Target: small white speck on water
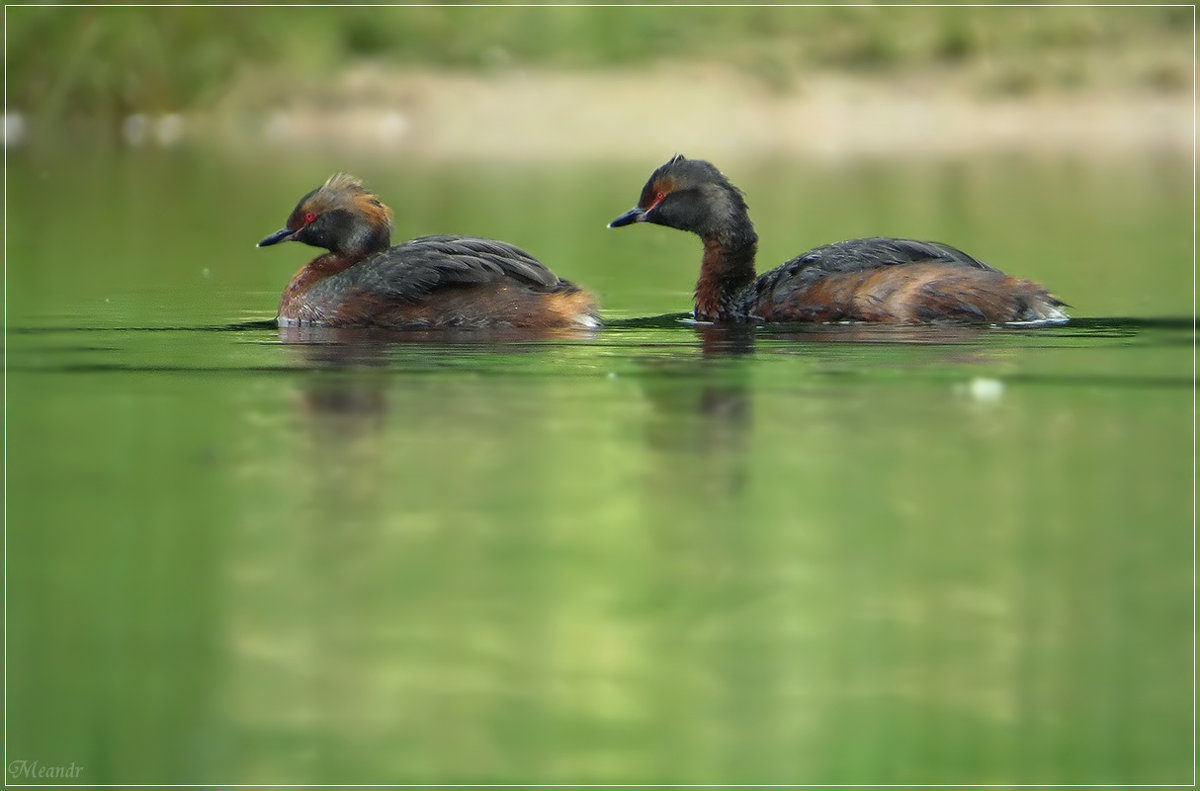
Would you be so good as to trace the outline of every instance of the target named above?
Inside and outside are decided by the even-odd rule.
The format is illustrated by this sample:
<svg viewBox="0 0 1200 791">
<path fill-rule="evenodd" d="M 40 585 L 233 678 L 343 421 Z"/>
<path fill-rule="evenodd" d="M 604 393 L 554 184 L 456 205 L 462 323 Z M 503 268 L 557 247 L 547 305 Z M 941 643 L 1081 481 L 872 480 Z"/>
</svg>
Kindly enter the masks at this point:
<svg viewBox="0 0 1200 791">
<path fill-rule="evenodd" d="M 955 391 L 963 394 L 975 401 L 985 403 L 996 403 L 1003 397 L 1005 388 L 1001 380 L 988 377 L 974 377 L 966 383 L 955 386 Z"/>
</svg>

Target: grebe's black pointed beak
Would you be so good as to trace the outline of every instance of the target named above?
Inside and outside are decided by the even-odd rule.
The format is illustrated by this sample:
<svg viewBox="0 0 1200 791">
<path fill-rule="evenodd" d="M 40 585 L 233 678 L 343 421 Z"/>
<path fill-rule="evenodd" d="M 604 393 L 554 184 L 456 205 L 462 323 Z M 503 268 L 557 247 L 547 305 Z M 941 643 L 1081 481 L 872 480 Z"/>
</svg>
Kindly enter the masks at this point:
<svg viewBox="0 0 1200 791">
<path fill-rule="evenodd" d="M 276 244 L 281 242 L 290 240 L 295 232 L 287 228 L 283 228 L 258 242 L 256 246 L 260 248 Z"/>
<path fill-rule="evenodd" d="M 644 222 L 645 210 L 639 207 L 634 207 L 625 213 L 619 216 L 610 222 L 607 227 L 614 228 L 625 226 L 637 222 Z"/>
</svg>

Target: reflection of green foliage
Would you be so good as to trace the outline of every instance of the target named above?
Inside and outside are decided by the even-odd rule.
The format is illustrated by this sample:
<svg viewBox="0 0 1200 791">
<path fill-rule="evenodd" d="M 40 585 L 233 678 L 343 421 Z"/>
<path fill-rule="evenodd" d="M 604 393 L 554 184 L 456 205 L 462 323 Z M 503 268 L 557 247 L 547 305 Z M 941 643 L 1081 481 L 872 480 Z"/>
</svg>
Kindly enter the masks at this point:
<svg viewBox="0 0 1200 791">
<path fill-rule="evenodd" d="M 194 147 L 120 152 L 28 146 L 9 155 L 7 410 L 8 693 L 10 753 L 84 765 L 83 783 L 563 783 L 1177 783 L 1191 764 L 1192 607 L 1190 422 L 1190 322 L 1082 322 L 1048 331 L 976 328 L 849 341 L 857 329 L 837 326 L 809 337 L 759 327 L 746 339 L 682 325 L 609 328 L 590 341 L 281 344 L 273 329 L 234 329 L 233 321 L 271 318 L 280 289 L 312 248 L 252 248 L 335 163 L 363 175 L 396 210 L 396 239 L 452 230 L 508 238 L 602 295 L 606 315 L 645 316 L 687 308 L 701 244 L 661 227 L 607 231 L 603 223 L 632 202 L 652 163 L 454 162 L 295 150 L 244 156 Z M 721 161 L 751 200 L 764 268 L 819 242 L 873 233 L 929 234 L 1055 288 L 1081 317 L 1190 315 L 1191 179 L 1185 156 L 1051 157 L 1005 153 L 931 160 Z M 968 396 L 978 378 L 1003 384 L 997 400 Z"/>
<path fill-rule="evenodd" d="M 1179 66 L 1167 55 L 1190 42 L 1192 26 L 1189 8 L 904 8 L 812 7 L 808 8 L 508 7 L 467 8 L 445 5 L 432 7 L 286 8 L 189 7 L 149 9 L 14 7 L 8 15 L 6 64 L 10 105 L 51 114 L 117 115 L 137 110 L 162 111 L 192 107 L 218 93 L 245 64 L 264 64 L 308 82 L 357 59 L 370 58 L 399 66 L 474 69 L 511 65 L 563 68 L 643 67 L 662 61 L 700 61 L 748 70 L 776 89 L 791 87 L 799 75 L 823 69 L 888 73 L 932 67 L 981 65 L 990 70 L 983 87 L 1025 85 L 1025 76 L 1056 58 L 1089 58 L 1101 64 L 1114 52 L 1132 52 L 1144 58 L 1142 85 L 1162 89 L 1180 84 Z M 1051 87 L 1071 89 L 1087 83 L 1076 74 L 1060 84 L 1055 77 L 1043 78 Z"/>
</svg>

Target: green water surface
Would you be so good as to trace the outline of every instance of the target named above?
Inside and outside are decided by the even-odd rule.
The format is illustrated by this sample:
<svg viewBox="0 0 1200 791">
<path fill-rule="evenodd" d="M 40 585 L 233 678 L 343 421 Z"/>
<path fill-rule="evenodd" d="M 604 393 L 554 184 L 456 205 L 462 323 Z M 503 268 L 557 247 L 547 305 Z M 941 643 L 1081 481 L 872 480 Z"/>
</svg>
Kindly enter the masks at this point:
<svg viewBox="0 0 1200 791">
<path fill-rule="evenodd" d="M 723 330 L 683 323 L 700 251 L 697 240 L 664 228 L 605 229 L 605 223 L 631 205 L 655 162 L 531 166 L 499 163 L 404 164 L 276 155 L 252 161 L 210 151 L 9 153 L 6 239 L 6 742 L 11 782 L 14 760 L 80 767 L 79 783 L 1191 783 L 1193 762 L 1193 444 L 1191 172 L 1179 158 L 1049 160 L 1014 156 L 918 163 L 719 162 L 747 193 L 768 263 L 832 239 L 884 233 L 942 240 L 1052 288 L 1080 319 L 1061 328 L 798 328 Z M 599 294 L 611 326 L 596 333 L 560 336 L 283 333 L 269 325 L 281 286 L 312 252 L 295 244 L 257 251 L 253 243 L 281 225 L 297 199 L 338 167 L 359 172 L 397 212 L 397 237 L 456 231 L 507 238 Z"/>
</svg>

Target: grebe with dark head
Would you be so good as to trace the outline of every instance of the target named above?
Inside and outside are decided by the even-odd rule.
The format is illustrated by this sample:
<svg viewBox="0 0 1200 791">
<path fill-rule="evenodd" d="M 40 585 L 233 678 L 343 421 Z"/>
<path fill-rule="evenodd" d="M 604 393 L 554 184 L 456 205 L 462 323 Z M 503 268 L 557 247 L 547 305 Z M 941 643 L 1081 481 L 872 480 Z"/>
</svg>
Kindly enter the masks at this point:
<svg viewBox="0 0 1200 791">
<path fill-rule="evenodd" d="M 293 240 L 328 250 L 299 270 L 282 294 L 277 318 L 280 325 L 357 326 L 412 328 L 482 327 L 596 328 L 600 324 L 593 295 L 558 277 L 532 255 L 508 243 L 478 237 L 447 235 L 419 237 L 392 247 L 392 211 L 354 177 L 339 172 L 300 200 L 283 228 L 257 243 L 262 247 Z"/>
<path fill-rule="evenodd" d="M 635 207 L 610 222 L 609 228 L 647 222 L 696 233 L 705 246 L 695 293 L 694 316 L 704 321 L 823 322 L 846 321 L 916 323 L 945 321 L 998 323 L 1017 322 L 1059 323 L 1068 319 L 1061 302 L 1036 283 L 1012 277 L 957 249 L 940 243 L 881 237 L 847 240 L 814 248 L 757 277 L 755 263 L 758 240 L 742 193 L 712 163 L 676 156 L 651 174 Z"/>
</svg>

